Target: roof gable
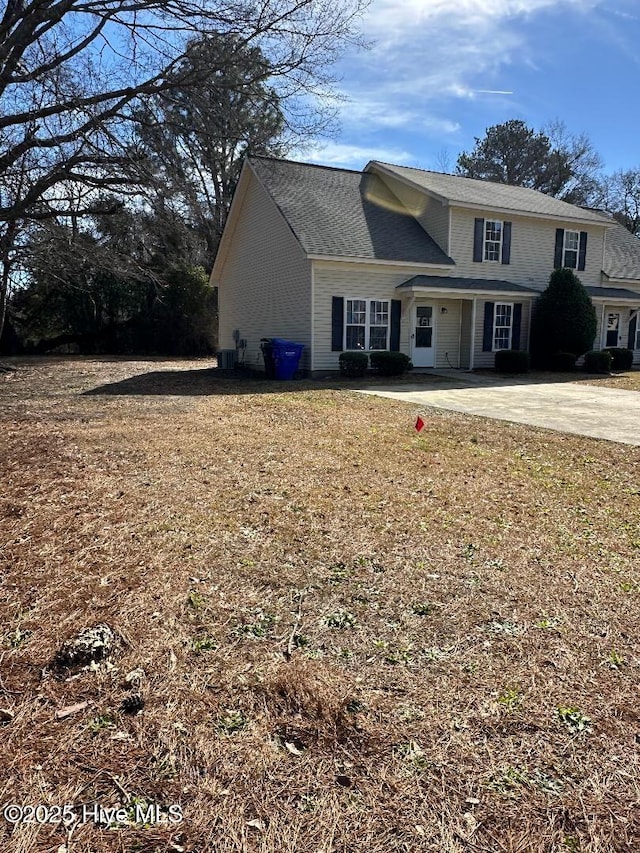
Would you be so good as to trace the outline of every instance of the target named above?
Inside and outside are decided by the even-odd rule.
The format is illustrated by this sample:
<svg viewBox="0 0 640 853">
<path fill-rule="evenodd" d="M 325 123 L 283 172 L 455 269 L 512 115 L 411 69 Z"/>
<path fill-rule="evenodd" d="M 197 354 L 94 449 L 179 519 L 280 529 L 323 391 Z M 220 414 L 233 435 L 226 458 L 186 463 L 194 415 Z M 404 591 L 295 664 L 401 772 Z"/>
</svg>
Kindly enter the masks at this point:
<svg viewBox="0 0 640 853">
<path fill-rule="evenodd" d="M 249 162 L 254 172 L 275 203 L 303 248 L 308 255 L 353 258 L 443 266 L 452 266 L 453 262 L 387 188 L 377 175 L 302 163 L 261 157 L 251 157 Z"/>
<path fill-rule="evenodd" d="M 636 237 L 622 225 L 614 220 L 610 220 L 615 225 L 608 230 L 606 237 L 603 271 L 610 279 L 631 280 L 640 280 L 640 238 Z"/>
<path fill-rule="evenodd" d="M 599 213 L 573 205 L 532 189 L 435 172 L 414 168 L 371 161 L 364 170 L 372 173 L 389 174 L 407 182 L 437 198 L 450 204 L 479 209 L 492 209 L 516 214 L 538 216 L 566 222 L 574 222 L 582 224 L 591 224 L 607 227 L 609 224 Z"/>
</svg>

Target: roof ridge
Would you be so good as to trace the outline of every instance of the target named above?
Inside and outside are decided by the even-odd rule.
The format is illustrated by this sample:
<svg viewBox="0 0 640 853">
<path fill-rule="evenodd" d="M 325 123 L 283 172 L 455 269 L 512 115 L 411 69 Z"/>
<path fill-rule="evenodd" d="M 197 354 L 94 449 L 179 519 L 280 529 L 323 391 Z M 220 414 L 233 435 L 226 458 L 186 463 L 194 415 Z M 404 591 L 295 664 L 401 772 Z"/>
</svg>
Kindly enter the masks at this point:
<svg viewBox="0 0 640 853">
<path fill-rule="evenodd" d="M 262 155 L 252 154 L 246 156 L 246 160 L 265 160 L 280 163 L 285 163 L 291 165 L 303 166 L 330 171 L 362 175 L 367 174 L 362 170 L 347 169 L 341 167 L 331 166 L 303 161 L 298 161 L 287 158 L 273 157 Z"/>
<path fill-rule="evenodd" d="M 430 174 L 440 175 L 457 178 L 462 178 L 466 176 L 457 175 L 453 173 L 437 171 L 432 169 L 426 169 L 415 166 L 409 166 L 400 164 L 396 164 L 385 161 L 377 160 L 372 160 L 369 162 L 376 164 L 376 163 L 385 166 L 390 166 L 394 168 L 405 168 Z M 495 182 L 485 182 L 488 183 L 497 183 Z"/>
<path fill-rule="evenodd" d="M 463 181 L 470 181 L 480 184 L 499 187 L 506 187 L 510 189 L 523 190 L 547 197 L 574 207 L 582 207 L 589 210 L 589 208 L 571 203 L 557 197 L 536 189 L 518 184 L 513 184 L 451 173 L 417 167 L 390 163 L 383 161 L 379 161 L 373 160 L 372 163 L 378 163 L 384 166 L 389 166 L 393 168 L 408 169 L 432 175 L 448 177 Z"/>
</svg>

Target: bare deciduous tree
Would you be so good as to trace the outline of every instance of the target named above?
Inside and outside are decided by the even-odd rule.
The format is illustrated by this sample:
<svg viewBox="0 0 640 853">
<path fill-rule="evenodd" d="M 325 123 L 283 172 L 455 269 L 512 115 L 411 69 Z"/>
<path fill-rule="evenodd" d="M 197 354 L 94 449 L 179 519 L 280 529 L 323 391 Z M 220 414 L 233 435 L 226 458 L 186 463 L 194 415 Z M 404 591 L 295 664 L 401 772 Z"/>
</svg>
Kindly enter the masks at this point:
<svg viewBox="0 0 640 853">
<path fill-rule="evenodd" d="M 264 154 L 280 156 L 286 151 L 292 133 L 305 134 L 306 126 L 287 127 L 287 119 L 277 91 L 269 84 L 270 70 L 269 62 L 258 47 L 238 49 L 235 35 L 221 35 L 195 41 L 189 45 L 186 56 L 175 73 L 188 79 L 198 76 L 198 81 L 145 99 L 136 114 L 138 124 L 137 137 L 145 157 L 141 162 L 144 183 L 148 183 L 159 222 L 158 198 L 166 201 L 170 214 L 182 213 L 185 221 L 200 234 L 203 250 L 202 263 L 210 270 L 220 240 L 243 159 L 246 154 Z"/>
<path fill-rule="evenodd" d="M 640 167 L 626 170 L 619 170 L 603 179 L 600 186 L 600 192 L 599 205 L 610 213 L 633 234 L 640 237 Z"/>
<path fill-rule="evenodd" d="M 188 70 L 181 64 L 189 39 L 210 34 L 233 33 L 239 50 L 258 45 L 269 59 L 271 81 L 285 101 L 320 93 L 331 83 L 329 68 L 346 43 L 355 40 L 354 27 L 366 0 L 5 0 L 0 0 L 0 330 L 12 271 L 26 225 L 46 218 L 100 212 L 99 194 L 105 190 L 127 192 L 130 188 L 129 164 L 136 151 L 130 145 L 133 106 L 139 97 L 157 94 L 177 84 L 188 85 Z"/>
</svg>

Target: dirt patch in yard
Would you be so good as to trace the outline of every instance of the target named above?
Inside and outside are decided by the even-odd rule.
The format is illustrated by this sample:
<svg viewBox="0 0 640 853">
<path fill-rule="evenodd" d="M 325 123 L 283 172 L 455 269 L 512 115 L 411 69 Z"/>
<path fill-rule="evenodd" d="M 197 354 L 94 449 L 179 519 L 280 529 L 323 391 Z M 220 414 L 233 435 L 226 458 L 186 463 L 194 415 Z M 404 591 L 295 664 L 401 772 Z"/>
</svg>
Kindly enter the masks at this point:
<svg viewBox="0 0 640 853">
<path fill-rule="evenodd" d="M 423 433 L 414 432 L 415 413 L 404 405 L 308 383 L 265 383 L 218 378 L 205 362 L 62 360 L 22 361 L 18 373 L 0 375 L 0 609 L 2 629 L 0 656 L 0 804 L 45 805 L 37 821 L 0 819 L 0 848 L 8 853 L 152 851 L 269 851 L 307 853 L 338 851 L 628 851 L 640 848 L 637 685 L 639 672 L 640 449 L 450 413 L 429 413 Z M 84 629 L 107 625 L 114 641 L 86 666 L 64 672 L 59 653 Z M 70 804 L 65 825 L 50 809 Z M 124 809 L 110 823 L 106 809 Z"/>
</svg>

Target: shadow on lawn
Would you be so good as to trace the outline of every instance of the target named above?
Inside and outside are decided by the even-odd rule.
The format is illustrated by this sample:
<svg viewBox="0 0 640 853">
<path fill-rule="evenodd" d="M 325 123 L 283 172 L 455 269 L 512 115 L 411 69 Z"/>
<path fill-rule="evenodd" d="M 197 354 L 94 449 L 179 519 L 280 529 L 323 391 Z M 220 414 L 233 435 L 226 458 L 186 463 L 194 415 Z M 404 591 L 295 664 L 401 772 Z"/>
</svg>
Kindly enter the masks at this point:
<svg viewBox="0 0 640 853">
<path fill-rule="evenodd" d="M 83 396 L 91 395 L 190 396 L 233 395 L 244 394 L 277 393 L 315 388 L 320 384 L 312 380 L 272 381 L 231 371 L 222 371 L 215 368 L 154 371 L 137 375 L 118 381 L 101 385 L 84 392 Z"/>
<path fill-rule="evenodd" d="M 482 371 L 470 374 L 465 372 L 447 375 L 413 372 L 400 377 L 385 377 L 367 376 L 360 379 L 333 376 L 321 378 L 286 381 L 268 380 L 257 375 L 233 371 L 222 371 L 215 368 L 186 370 L 159 370 L 133 376 L 122 380 L 101 385 L 84 392 L 83 395 L 196 396 L 281 393 L 325 388 L 348 390 L 368 389 L 383 386 L 409 391 L 435 389 L 448 390 L 457 388 L 522 386 L 545 383 L 577 382 L 581 380 L 606 379 L 606 376 L 580 373 L 556 373 L 538 372 L 515 376 L 498 375 L 491 371 Z"/>
</svg>

